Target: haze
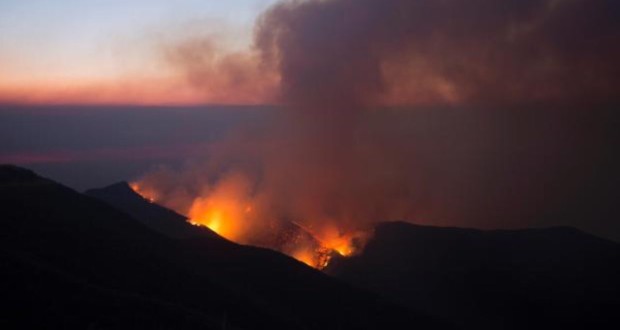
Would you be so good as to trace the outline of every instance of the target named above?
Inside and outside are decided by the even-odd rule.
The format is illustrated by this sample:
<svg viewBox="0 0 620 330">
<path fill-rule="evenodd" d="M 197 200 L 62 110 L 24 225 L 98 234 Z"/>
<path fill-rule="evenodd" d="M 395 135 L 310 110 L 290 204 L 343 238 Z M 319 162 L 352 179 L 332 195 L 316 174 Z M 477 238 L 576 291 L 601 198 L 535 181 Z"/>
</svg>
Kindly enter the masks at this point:
<svg viewBox="0 0 620 330">
<path fill-rule="evenodd" d="M 165 189 L 195 191 L 178 211 L 188 212 L 196 201 L 206 199 L 232 176 L 242 179 L 240 200 L 260 201 L 270 217 L 302 218 L 319 227 L 326 222 L 353 232 L 378 221 L 401 219 L 425 224 L 490 228 L 572 225 L 607 237 L 620 238 L 615 189 L 618 183 L 617 124 L 620 7 L 615 1 L 456 1 L 434 2 L 338 0 L 281 2 L 243 1 L 125 2 L 8 2 L 1 4 L 0 95 L 2 106 L 0 161 L 28 166 L 81 190 L 122 180 L 152 180 L 168 207 L 178 200 Z"/>
</svg>

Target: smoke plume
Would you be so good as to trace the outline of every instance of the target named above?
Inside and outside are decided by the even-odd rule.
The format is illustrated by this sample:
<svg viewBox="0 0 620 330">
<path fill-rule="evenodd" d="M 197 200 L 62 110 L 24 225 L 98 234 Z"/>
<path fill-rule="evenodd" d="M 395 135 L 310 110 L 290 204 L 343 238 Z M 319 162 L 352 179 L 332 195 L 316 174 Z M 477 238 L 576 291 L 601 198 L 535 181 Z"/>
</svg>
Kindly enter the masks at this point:
<svg viewBox="0 0 620 330">
<path fill-rule="evenodd" d="M 179 37 L 179 40 L 170 41 L 163 46 L 165 62 L 188 83 L 187 89 L 199 91 L 203 99 L 223 103 L 230 103 L 259 104 L 265 102 L 273 102 L 274 98 L 273 94 L 278 82 L 277 73 L 261 65 L 260 55 L 254 51 L 238 51 L 225 49 L 214 36 L 198 34 L 194 35 Z"/>
<path fill-rule="evenodd" d="M 295 223 L 324 242 L 352 241 L 378 221 L 393 219 L 415 220 L 444 215 L 468 202 L 468 194 L 479 195 L 480 186 L 466 191 L 472 176 L 484 176 L 483 155 L 489 128 L 499 123 L 487 121 L 493 108 L 504 115 L 526 105 L 552 108 L 598 106 L 616 103 L 620 93 L 620 3 L 609 0 L 454 0 L 432 1 L 391 0 L 312 0 L 280 2 L 265 12 L 256 24 L 255 43 L 263 65 L 279 77 L 278 101 L 284 106 L 269 127 L 238 133 L 209 149 L 206 162 L 191 165 L 185 171 L 156 171 L 142 178 L 142 186 L 156 192 L 156 199 L 188 215 L 196 222 L 232 222 L 229 237 L 243 243 L 269 242 L 271 233 L 283 227 L 283 223 Z M 524 153 L 528 160 L 515 162 L 521 167 L 506 179 L 517 196 L 532 188 L 521 182 L 543 178 L 562 160 L 567 147 L 556 141 L 575 132 L 568 126 L 551 133 L 540 127 L 530 130 L 539 140 L 520 137 L 533 147 Z M 377 109 L 388 105 L 418 105 L 459 107 L 469 115 L 450 115 L 449 125 L 425 135 L 420 122 L 385 120 L 395 112 Z M 548 161 L 523 169 L 542 150 L 552 150 Z M 462 137 L 475 141 L 472 148 L 458 148 Z M 199 63 L 187 66 L 190 76 L 201 72 Z M 503 181 L 501 175 L 489 171 L 487 180 Z M 514 210 L 524 206 L 512 200 Z M 468 131 L 462 136 L 458 134 L 465 126 Z M 493 132 L 493 136 L 502 138 L 502 132 Z M 192 56 L 182 59 L 191 62 Z"/>
<path fill-rule="evenodd" d="M 284 2 L 270 9 L 259 22 L 256 41 L 266 58 L 277 67 L 282 76 L 282 96 L 286 102 L 320 105 L 342 103 L 366 104 L 370 102 L 447 103 L 489 103 L 566 102 L 579 101 L 591 103 L 608 101 L 617 98 L 620 24 L 620 5 L 612 0 L 510 0 L 506 1 L 474 0 L 417 1 L 395 0 L 338 0 L 334 1 L 300 1 Z"/>
</svg>

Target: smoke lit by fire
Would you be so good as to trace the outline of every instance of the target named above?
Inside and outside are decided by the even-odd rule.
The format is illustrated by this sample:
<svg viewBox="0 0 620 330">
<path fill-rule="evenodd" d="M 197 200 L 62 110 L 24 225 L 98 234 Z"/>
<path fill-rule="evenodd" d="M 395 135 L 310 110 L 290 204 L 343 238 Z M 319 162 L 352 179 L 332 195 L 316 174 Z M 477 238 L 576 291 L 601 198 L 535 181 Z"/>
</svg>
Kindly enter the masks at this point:
<svg viewBox="0 0 620 330">
<path fill-rule="evenodd" d="M 209 194 L 197 197 L 192 200 L 188 209 L 176 209 L 177 212 L 187 214 L 190 223 L 197 226 L 206 226 L 221 236 L 238 243 L 256 245 L 279 250 L 310 266 L 320 269 L 325 268 L 333 255 L 349 256 L 358 251 L 366 236 L 363 232 L 351 233 L 342 233 L 334 226 L 327 225 L 314 230 L 298 222 L 279 219 L 267 219 L 256 207 L 256 201 L 248 200 L 243 194 L 243 183 L 233 180 L 226 181 L 215 189 Z M 159 199 L 157 191 L 146 182 L 134 182 L 130 184 L 131 188 L 151 203 L 160 203 L 167 206 L 172 206 L 164 200 Z"/>
<path fill-rule="evenodd" d="M 138 183 L 137 182 L 133 182 L 129 184 L 131 185 L 130 186 L 133 191 L 137 193 L 149 202 L 154 204 L 155 200 L 155 196 L 156 196 L 154 191 L 145 191 L 142 186 Z"/>
<path fill-rule="evenodd" d="M 585 102 L 594 104 L 617 100 L 618 90 L 617 60 L 620 49 L 616 35 L 618 21 L 610 12 L 617 12 L 617 1 L 505 0 L 447 1 L 369 0 L 282 1 L 265 12 L 256 26 L 255 43 L 260 72 L 271 72 L 265 78 L 278 85 L 278 102 L 283 106 L 278 116 L 266 126 L 241 129 L 211 146 L 202 160 L 197 160 L 180 170 L 157 169 L 143 176 L 133 188 L 147 198 L 188 216 L 194 224 L 204 225 L 235 242 L 269 247 L 281 251 L 315 267 L 324 267 L 333 254 L 350 255 L 358 251 L 369 229 L 377 220 L 416 219 L 434 211 L 431 204 L 441 204 L 442 208 L 458 207 L 472 188 L 459 187 L 456 198 L 444 198 L 441 193 L 447 183 L 459 182 L 452 176 L 438 174 L 437 165 L 452 162 L 451 155 L 435 155 L 437 148 L 421 148 L 414 142 L 424 137 L 414 135 L 405 123 L 386 124 L 371 117 L 375 108 L 401 100 L 416 104 L 510 105 L 530 102 L 553 105 Z M 209 49 L 192 43 L 180 45 L 173 58 L 183 62 L 184 72 L 193 82 L 210 90 L 208 82 L 214 61 L 208 56 L 197 56 Z M 588 12 L 576 39 L 568 23 Z M 446 132 L 426 145 L 433 146 L 451 143 Z M 433 154 L 439 161 L 435 164 L 420 161 L 419 153 Z M 233 71 L 245 70 L 243 65 L 232 65 Z M 432 182 L 427 173 L 442 178 Z M 241 82 L 253 82 L 239 74 Z"/>
</svg>

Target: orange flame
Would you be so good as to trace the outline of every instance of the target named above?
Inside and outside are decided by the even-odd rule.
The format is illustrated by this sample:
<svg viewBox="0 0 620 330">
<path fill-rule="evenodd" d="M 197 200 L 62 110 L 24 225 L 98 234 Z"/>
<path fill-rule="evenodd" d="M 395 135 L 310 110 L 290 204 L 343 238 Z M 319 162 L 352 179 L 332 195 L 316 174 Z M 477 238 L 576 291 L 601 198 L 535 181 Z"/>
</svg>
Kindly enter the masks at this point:
<svg viewBox="0 0 620 330">
<path fill-rule="evenodd" d="M 136 182 L 133 182 L 129 183 L 130 188 L 139 195 L 151 203 L 154 203 L 156 200 L 156 195 L 155 191 L 146 189 L 145 190 L 143 186 Z"/>
<path fill-rule="evenodd" d="M 312 267 L 316 267 L 315 255 L 314 255 L 313 251 L 306 249 L 300 249 L 300 250 L 293 252 L 291 256 L 299 261 L 304 263 Z"/>
<path fill-rule="evenodd" d="M 251 212 L 251 206 L 244 207 L 233 200 L 219 197 L 204 199 L 199 197 L 195 199 L 189 211 L 190 222 L 206 226 L 221 236 L 236 242 L 244 243 L 244 236 L 245 229 L 243 226 L 245 215 Z"/>
<path fill-rule="evenodd" d="M 241 244 L 252 244 L 253 230 L 259 230 L 255 227 L 259 222 L 255 221 L 257 211 L 252 202 L 239 197 L 244 195 L 238 192 L 243 189 L 233 181 L 228 184 L 221 185 L 205 197 L 198 197 L 194 199 L 188 211 L 176 210 L 181 213 L 186 213 L 192 225 L 205 226 L 225 238 Z M 298 222 L 292 223 L 313 238 L 312 242 L 302 239 L 292 239 L 293 248 L 280 249 L 280 251 L 310 266 L 321 270 L 327 267 L 333 255 L 350 256 L 356 253 L 358 248 L 355 243 L 366 236 L 362 233 L 344 233 L 335 226 L 326 226 L 315 230 Z M 134 182 L 129 185 L 135 192 L 150 202 L 154 203 L 158 201 L 156 190 L 147 189 L 139 183 Z M 277 225 L 267 229 L 282 230 Z M 275 248 L 267 244 L 267 248 Z M 272 233 L 274 237 L 278 234 Z M 264 226 L 260 229 L 265 230 Z"/>
<path fill-rule="evenodd" d="M 336 226 L 326 226 L 317 231 L 315 231 L 296 222 L 295 223 L 296 225 L 302 228 L 320 242 L 323 247 L 329 250 L 337 252 L 340 256 L 351 256 L 357 251 L 354 243 L 356 240 L 360 240 L 365 236 L 362 232 L 354 233 L 342 233 Z"/>
</svg>

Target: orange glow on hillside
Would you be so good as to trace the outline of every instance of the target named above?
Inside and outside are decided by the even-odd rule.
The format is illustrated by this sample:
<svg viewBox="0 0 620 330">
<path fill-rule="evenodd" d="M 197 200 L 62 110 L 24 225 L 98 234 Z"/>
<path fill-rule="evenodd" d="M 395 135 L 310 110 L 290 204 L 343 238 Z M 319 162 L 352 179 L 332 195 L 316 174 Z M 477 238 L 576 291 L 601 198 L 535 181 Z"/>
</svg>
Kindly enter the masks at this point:
<svg viewBox="0 0 620 330">
<path fill-rule="evenodd" d="M 350 256 L 357 252 L 354 242 L 357 240 L 364 240 L 365 234 L 361 232 L 349 233 L 344 233 L 335 226 L 326 225 L 319 230 L 313 230 L 298 223 L 294 223 L 309 233 L 319 241 L 322 247 L 329 250 L 337 252 L 340 256 Z"/>
<path fill-rule="evenodd" d="M 228 199 L 224 197 L 217 197 L 207 199 L 199 198 L 195 200 L 190 210 L 188 215 L 192 223 L 206 226 L 221 236 L 236 242 L 244 242 L 243 236 L 245 231 L 243 227 L 244 217 L 248 214 L 251 207 L 238 204 L 233 200 Z"/>
<path fill-rule="evenodd" d="M 155 191 L 150 190 L 146 189 L 138 183 L 136 182 L 132 182 L 128 184 L 134 192 L 135 192 L 151 203 L 154 203 L 156 200 L 156 195 Z"/>
<path fill-rule="evenodd" d="M 294 252 L 291 256 L 299 261 L 304 263 L 312 267 L 316 267 L 315 257 L 313 251 L 305 249 L 301 249 L 299 250 Z"/>
<path fill-rule="evenodd" d="M 345 256 L 350 256 L 355 252 L 355 248 L 353 242 L 355 235 L 351 234 L 344 234 L 339 231 L 337 227 L 327 227 L 318 234 L 316 236 L 320 237 L 323 244 L 326 248 L 337 251 L 340 255 Z"/>
<path fill-rule="evenodd" d="M 258 236 L 269 237 L 278 237 L 283 227 L 268 225 L 261 221 L 254 202 L 245 198 L 247 188 L 239 177 L 232 177 L 203 197 L 198 197 L 194 199 L 188 211 L 176 210 L 181 213 L 186 213 L 192 225 L 207 227 L 221 236 L 236 243 L 245 244 L 252 244 Z M 360 232 L 343 232 L 335 226 L 327 224 L 316 230 L 309 228 L 298 222 L 291 222 L 300 232 L 290 235 L 289 246 L 284 249 L 268 242 L 259 245 L 270 248 L 278 249 L 282 252 L 314 268 L 321 269 L 326 267 L 334 255 L 348 256 L 354 255 L 359 248 L 359 242 L 365 239 L 365 234 Z M 155 190 L 139 183 L 131 183 L 130 185 L 133 190 L 151 202 L 158 202 L 158 196 Z M 297 235 L 307 235 L 308 239 L 304 239 Z"/>
<path fill-rule="evenodd" d="M 291 257 L 311 267 L 319 269 L 324 269 L 328 265 L 331 258 L 330 250 L 321 247 L 314 249 L 302 246 L 297 250 L 291 253 Z"/>
</svg>

